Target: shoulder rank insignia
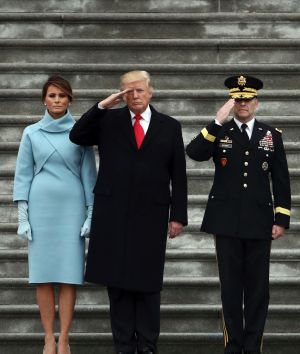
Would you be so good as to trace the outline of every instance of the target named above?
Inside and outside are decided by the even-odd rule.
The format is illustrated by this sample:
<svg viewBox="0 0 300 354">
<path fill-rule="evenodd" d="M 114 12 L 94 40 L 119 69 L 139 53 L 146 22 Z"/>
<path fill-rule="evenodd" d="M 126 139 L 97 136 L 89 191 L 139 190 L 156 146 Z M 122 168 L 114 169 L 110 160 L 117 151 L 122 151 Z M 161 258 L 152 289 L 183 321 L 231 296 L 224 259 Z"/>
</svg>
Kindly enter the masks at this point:
<svg viewBox="0 0 300 354">
<path fill-rule="evenodd" d="M 275 130 L 281 133 L 282 133 L 282 130 L 278 128 L 275 128 Z"/>
</svg>

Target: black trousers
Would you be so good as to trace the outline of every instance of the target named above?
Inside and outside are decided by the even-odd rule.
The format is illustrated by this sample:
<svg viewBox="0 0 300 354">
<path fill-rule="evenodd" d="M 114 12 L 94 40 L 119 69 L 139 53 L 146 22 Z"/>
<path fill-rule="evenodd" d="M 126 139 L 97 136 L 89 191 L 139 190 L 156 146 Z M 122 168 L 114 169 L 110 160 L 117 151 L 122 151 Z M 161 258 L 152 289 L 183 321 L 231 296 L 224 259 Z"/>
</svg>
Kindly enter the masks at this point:
<svg viewBox="0 0 300 354">
<path fill-rule="evenodd" d="M 110 304 L 110 315 L 113 338 L 116 352 L 120 351 L 128 353 L 135 353 L 136 351 L 150 350 L 155 353 L 157 352 L 157 343 L 160 331 L 160 292 L 147 293 L 131 291 L 115 288 L 107 287 Z"/>
<path fill-rule="evenodd" d="M 221 295 L 223 311 L 223 324 L 225 348 L 225 353 L 240 353 L 247 351 L 261 353 L 263 334 L 269 303 L 269 271 L 271 240 L 257 239 L 245 239 L 216 235 L 215 240 L 217 258 L 221 288 Z"/>
</svg>

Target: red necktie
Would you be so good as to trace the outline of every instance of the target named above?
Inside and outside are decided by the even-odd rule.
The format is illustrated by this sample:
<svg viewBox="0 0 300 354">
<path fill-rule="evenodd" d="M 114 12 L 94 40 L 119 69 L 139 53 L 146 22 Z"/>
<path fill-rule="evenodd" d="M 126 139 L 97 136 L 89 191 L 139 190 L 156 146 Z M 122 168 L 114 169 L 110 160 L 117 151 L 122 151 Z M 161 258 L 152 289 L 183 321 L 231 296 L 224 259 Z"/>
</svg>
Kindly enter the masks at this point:
<svg viewBox="0 0 300 354">
<path fill-rule="evenodd" d="M 142 118 L 143 117 L 139 114 L 138 114 L 133 118 L 135 118 L 135 122 L 133 126 L 135 136 L 138 149 L 139 149 L 143 141 L 145 134 L 143 129 L 140 123 L 140 121 Z"/>
</svg>

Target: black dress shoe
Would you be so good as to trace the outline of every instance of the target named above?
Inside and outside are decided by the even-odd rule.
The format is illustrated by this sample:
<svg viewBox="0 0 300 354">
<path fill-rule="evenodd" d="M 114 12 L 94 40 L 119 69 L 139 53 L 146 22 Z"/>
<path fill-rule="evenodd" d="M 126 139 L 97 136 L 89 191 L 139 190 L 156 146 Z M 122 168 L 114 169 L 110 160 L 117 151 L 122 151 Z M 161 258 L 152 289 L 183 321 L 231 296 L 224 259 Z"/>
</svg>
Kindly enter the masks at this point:
<svg viewBox="0 0 300 354">
<path fill-rule="evenodd" d="M 154 352 L 150 350 L 147 350 L 147 349 L 143 351 L 138 351 L 138 354 L 154 354 Z"/>
<path fill-rule="evenodd" d="M 119 351 L 115 354 L 135 354 L 135 351 L 126 352 L 122 351 Z"/>
</svg>

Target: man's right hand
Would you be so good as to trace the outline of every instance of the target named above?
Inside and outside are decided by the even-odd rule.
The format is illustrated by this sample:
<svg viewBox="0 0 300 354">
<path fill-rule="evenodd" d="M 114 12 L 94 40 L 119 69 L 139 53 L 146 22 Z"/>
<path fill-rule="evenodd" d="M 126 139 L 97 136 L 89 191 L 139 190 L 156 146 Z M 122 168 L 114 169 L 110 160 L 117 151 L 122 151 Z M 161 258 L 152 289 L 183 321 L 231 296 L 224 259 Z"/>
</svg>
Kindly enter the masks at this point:
<svg viewBox="0 0 300 354">
<path fill-rule="evenodd" d="M 219 109 L 216 115 L 216 120 L 221 124 L 223 124 L 227 119 L 234 105 L 235 100 L 231 98 Z"/>
<path fill-rule="evenodd" d="M 99 103 L 102 108 L 104 109 L 108 109 L 113 107 L 122 101 L 123 95 L 132 90 L 129 88 L 127 89 L 117 93 L 115 93 L 106 98 Z"/>
</svg>

